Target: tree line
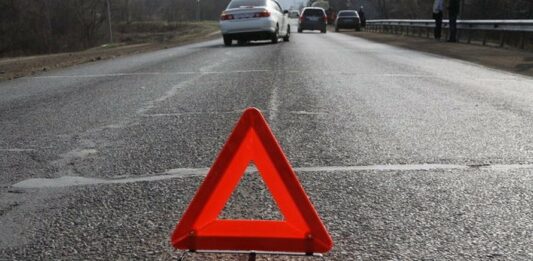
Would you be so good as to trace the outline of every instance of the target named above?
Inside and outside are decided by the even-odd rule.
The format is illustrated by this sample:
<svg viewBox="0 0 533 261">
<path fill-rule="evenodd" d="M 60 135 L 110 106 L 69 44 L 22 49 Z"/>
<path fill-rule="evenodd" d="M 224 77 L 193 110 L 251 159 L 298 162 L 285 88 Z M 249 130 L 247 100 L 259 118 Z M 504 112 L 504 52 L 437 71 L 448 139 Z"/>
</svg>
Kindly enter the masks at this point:
<svg viewBox="0 0 533 261">
<path fill-rule="evenodd" d="M 114 29 L 116 25 L 151 21 L 179 23 L 185 21 L 198 20 L 213 20 L 218 19 L 220 13 L 227 5 L 230 0 L 0 0 L 0 56 L 12 56 L 49 53 L 80 50 L 92 47 L 108 41 L 109 33 L 107 29 L 108 17 L 107 2 L 110 6 L 111 20 Z"/>
<path fill-rule="evenodd" d="M 199 19 L 204 20 L 216 20 L 230 0 L 0 0 L 0 57 L 82 50 L 107 42 L 109 37 L 106 25 L 108 21 L 107 8 L 108 1 L 110 6 L 112 26 L 116 29 L 117 25 L 153 21 L 177 23 Z M 363 5 L 368 19 L 431 19 L 433 0 L 329 0 L 331 7 L 337 10 L 344 9 L 357 9 Z M 533 19 L 533 0 L 462 0 L 462 9 L 460 17 L 464 19 Z"/>
<path fill-rule="evenodd" d="M 432 19 L 432 12 L 433 0 L 330 0 L 330 5 L 337 9 L 343 9 L 348 8 L 357 10 L 360 6 L 364 6 L 365 12 L 370 19 Z M 460 19 L 533 19 L 533 0 L 461 0 L 461 10 Z"/>
</svg>

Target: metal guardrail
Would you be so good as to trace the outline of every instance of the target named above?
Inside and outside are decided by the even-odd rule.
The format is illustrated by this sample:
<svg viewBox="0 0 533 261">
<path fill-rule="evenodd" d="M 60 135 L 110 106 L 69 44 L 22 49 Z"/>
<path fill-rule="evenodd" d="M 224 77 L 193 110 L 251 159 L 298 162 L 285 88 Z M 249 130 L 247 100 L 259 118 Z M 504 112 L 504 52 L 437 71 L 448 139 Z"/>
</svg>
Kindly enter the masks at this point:
<svg viewBox="0 0 533 261">
<path fill-rule="evenodd" d="M 472 32 L 477 31 L 483 32 L 483 38 L 482 42 L 485 46 L 487 42 L 487 36 L 486 32 L 500 32 L 500 37 L 499 42 L 501 47 L 505 43 L 507 34 L 512 33 L 520 33 L 520 40 L 519 47 L 523 49 L 526 44 L 526 33 L 533 33 L 533 20 L 457 20 L 457 25 L 458 33 L 467 32 L 467 42 L 470 43 L 472 39 Z M 424 30 L 427 37 L 430 37 L 430 29 L 435 28 L 435 20 L 413 20 L 391 19 L 389 20 L 367 20 L 367 28 L 371 31 L 385 31 L 409 35 L 409 33 L 422 35 Z M 449 20 L 443 20 L 443 29 L 446 32 L 449 27 Z"/>
</svg>

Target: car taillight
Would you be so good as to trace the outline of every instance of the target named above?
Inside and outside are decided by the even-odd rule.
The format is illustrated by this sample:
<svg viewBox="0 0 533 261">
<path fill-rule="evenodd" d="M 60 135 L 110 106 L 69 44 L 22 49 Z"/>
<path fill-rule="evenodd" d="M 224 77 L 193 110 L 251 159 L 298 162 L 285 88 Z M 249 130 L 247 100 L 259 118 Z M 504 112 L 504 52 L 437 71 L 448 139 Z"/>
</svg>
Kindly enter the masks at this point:
<svg viewBox="0 0 533 261">
<path fill-rule="evenodd" d="M 265 10 L 261 12 L 259 12 L 254 14 L 254 17 L 258 18 L 261 17 L 270 17 L 271 13 L 269 11 Z"/>
<path fill-rule="evenodd" d="M 222 13 L 220 17 L 220 20 L 230 20 L 234 19 L 234 16 L 231 14 Z"/>
<path fill-rule="evenodd" d="M 300 22 L 304 21 L 304 17 L 302 14 L 299 18 Z"/>
<path fill-rule="evenodd" d="M 327 22 L 327 16 L 325 14 L 323 17 L 324 22 Z"/>
</svg>

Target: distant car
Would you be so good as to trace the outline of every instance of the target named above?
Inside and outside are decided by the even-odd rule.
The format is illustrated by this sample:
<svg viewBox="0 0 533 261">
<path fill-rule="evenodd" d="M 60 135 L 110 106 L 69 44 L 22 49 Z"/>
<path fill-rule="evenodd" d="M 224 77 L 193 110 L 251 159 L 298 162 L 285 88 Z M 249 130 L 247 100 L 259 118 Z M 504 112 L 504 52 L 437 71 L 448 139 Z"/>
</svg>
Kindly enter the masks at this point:
<svg viewBox="0 0 533 261">
<path fill-rule="evenodd" d="M 361 29 L 361 23 L 360 18 L 357 12 L 358 11 L 350 10 L 342 10 L 338 12 L 337 17 L 335 21 L 335 31 L 338 32 L 340 28 L 341 29 L 347 28 L 348 29 L 355 29 L 356 31 L 360 31 Z"/>
<path fill-rule="evenodd" d="M 300 12 L 297 10 L 290 10 L 289 13 L 288 17 L 292 19 L 298 19 L 300 15 Z"/>
<path fill-rule="evenodd" d="M 319 7 L 307 7 L 303 9 L 303 10 L 299 20 L 298 32 L 300 33 L 304 30 L 319 30 L 323 33 L 326 33 L 327 17 L 326 13 L 324 9 Z"/>
<path fill-rule="evenodd" d="M 237 40 L 241 44 L 248 41 L 259 40 L 271 40 L 272 43 L 277 43 L 280 37 L 285 41 L 289 41 L 290 33 L 290 26 L 288 22 L 288 10 L 283 10 L 278 2 L 274 0 L 232 0 L 227 7 L 221 14 L 219 23 L 225 45 L 230 46 L 233 40 Z"/>
</svg>

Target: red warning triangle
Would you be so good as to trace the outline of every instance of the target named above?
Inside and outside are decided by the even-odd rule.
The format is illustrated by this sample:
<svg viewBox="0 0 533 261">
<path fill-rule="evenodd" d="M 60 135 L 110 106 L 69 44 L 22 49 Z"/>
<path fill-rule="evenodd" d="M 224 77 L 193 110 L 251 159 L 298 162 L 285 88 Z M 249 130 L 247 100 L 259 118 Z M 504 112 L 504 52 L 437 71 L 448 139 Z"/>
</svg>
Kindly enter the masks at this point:
<svg viewBox="0 0 533 261">
<path fill-rule="evenodd" d="M 333 242 L 317 213 L 298 180 L 296 175 L 260 111 L 254 108 L 249 108 L 244 112 L 187 209 L 172 235 L 172 244 L 176 249 L 191 250 L 231 250 L 246 251 L 250 250 L 264 251 L 318 253 L 328 252 L 332 248 Z M 254 163 L 283 215 L 284 220 L 275 221 L 271 220 L 222 220 L 218 219 L 219 214 L 223 209 L 239 182 L 250 162 Z"/>
</svg>

